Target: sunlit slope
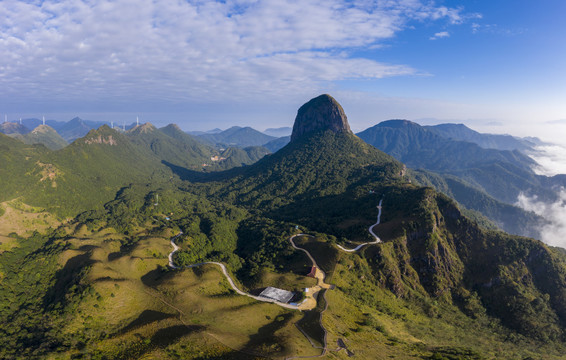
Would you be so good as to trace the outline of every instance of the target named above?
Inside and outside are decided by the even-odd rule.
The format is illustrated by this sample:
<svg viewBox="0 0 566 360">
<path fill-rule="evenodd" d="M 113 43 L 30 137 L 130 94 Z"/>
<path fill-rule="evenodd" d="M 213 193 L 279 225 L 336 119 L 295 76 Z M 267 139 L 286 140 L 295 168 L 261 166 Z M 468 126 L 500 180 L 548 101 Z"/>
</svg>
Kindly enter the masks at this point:
<svg viewBox="0 0 566 360">
<path fill-rule="evenodd" d="M 2 143 L 5 148 L 1 155 L 5 160 L 0 165 L 0 169 L 5 175 L 1 186 L 6 190 L 2 192 L 3 199 L 8 200 L 22 195 L 25 203 L 44 207 L 62 216 L 73 215 L 77 213 L 103 204 L 112 199 L 120 188 L 132 182 L 144 182 L 168 178 L 172 175 L 167 168 L 149 152 L 133 144 L 122 135 L 106 126 L 93 130 L 83 138 L 79 139 L 63 149 L 54 152 L 41 147 L 24 145 L 1 134 Z"/>
<path fill-rule="evenodd" d="M 354 135 L 346 133 L 335 133 L 331 131 L 322 131 L 300 139 L 289 144 L 279 151 L 244 169 L 228 181 L 228 186 L 220 191 L 234 194 L 239 202 L 252 204 L 266 201 L 276 206 L 294 201 L 300 198 L 322 196 L 341 193 L 355 185 L 361 185 L 373 181 L 379 181 L 383 183 L 401 181 L 404 166 L 388 155 L 368 145 Z"/>
<path fill-rule="evenodd" d="M 189 135 L 185 134 L 175 125 L 169 125 L 165 128 L 159 129 L 148 123 L 134 127 L 126 133 L 127 137 L 134 143 L 139 145 L 149 150 L 158 158 L 174 165 L 196 170 L 201 170 L 203 165 L 211 162 L 211 157 L 216 153 L 213 149 L 196 141 Z"/>
</svg>

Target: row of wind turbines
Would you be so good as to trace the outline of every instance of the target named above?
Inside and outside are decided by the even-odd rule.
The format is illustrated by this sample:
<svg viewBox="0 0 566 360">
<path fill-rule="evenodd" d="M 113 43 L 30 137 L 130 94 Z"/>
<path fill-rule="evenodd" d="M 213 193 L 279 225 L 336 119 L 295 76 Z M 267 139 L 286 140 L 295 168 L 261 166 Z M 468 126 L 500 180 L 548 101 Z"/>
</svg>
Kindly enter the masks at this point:
<svg viewBox="0 0 566 360">
<path fill-rule="evenodd" d="M 46 125 L 46 123 L 45 116 L 42 116 L 42 125 Z M 136 116 L 136 126 L 139 126 L 139 118 L 140 117 Z M 8 114 L 5 114 L 4 120 L 4 124 L 8 122 L 7 115 Z M 114 129 L 114 123 L 115 122 L 111 121 L 111 128 Z M 20 116 L 19 120 L 19 124 L 22 125 L 22 119 Z M 125 131 L 125 122 L 124 120 L 122 130 Z"/>
<path fill-rule="evenodd" d="M 139 118 L 140 117 L 136 116 L 136 126 L 139 126 Z M 122 130 L 125 131 L 126 131 L 125 124 L 125 120 L 123 123 Z M 111 121 L 111 128 L 114 129 L 114 123 L 115 122 Z"/>
</svg>

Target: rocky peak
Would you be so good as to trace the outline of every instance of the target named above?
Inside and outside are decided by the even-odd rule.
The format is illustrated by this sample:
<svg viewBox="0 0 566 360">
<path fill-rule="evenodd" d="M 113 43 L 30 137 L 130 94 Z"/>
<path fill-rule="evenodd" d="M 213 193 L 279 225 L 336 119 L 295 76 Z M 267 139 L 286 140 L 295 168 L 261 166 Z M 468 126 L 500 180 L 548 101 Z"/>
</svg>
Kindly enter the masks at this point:
<svg viewBox="0 0 566 360">
<path fill-rule="evenodd" d="M 166 128 L 179 132 L 183 132 L 182 130 L 177 124 L 171 123 L 172 124 L 168 124 L 165 128 Z"/>
<path fill-rule="evenodd" d="M 127 131 L 128 133 L 137 134 L 141 134 L 150 133 L 156 130 L 156 128 L 150 123 L 148 122 L 143 124 L 134 126 L 133 128 Z"/>
<path fill-rule="evenodd" d="M 324 94 L 310 100 L 299 108 L 295 121 L 291 137 L 291 141 L 295 141 L 305 134 L 319 131 L 330 130 L 337 133 L 342 132 L 352 133 L 349 126 L 344 110 L 338 102 L 328 94 Z"/>
<path fill-rule="evenodd" d="M 87 135 L 77 141 L 88 145 L 95 144 L 102 144 L 114 146 L 118 144 L 116 135 L 118 135 L 116 131 L 112 129 L 107 125 L 102 125 L 97 129 L 93 129 L 89 131 Z"/>
<path fill-rule="evenodd" d="M 51 127 L 48 125 L 38 125 L 36 128 L 31 131 L 31 133 L 36 134 L 47 133 L 51 133 L 56 131 Z"/>
</svg>

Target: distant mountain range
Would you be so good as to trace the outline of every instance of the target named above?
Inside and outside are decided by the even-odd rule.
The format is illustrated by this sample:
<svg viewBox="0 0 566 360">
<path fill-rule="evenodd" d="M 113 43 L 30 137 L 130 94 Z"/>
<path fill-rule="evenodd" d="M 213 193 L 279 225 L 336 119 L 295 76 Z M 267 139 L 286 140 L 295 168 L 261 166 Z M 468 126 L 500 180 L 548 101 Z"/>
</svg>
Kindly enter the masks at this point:
<svg viewBox="0 0 566 360">
<path fill-rule="evenodd" d="M 556 200 L 556 188 L 566 184 L 563 176 L 547 177 L 536 175 L 532 169 L 536 164 L 526 153 L 532 152 L 543 142 L 535 138 L 519 138 L 507 135 L 482 134 L 468 128 L 462 124 L 443 124 L 431 126 L 422 126 L 406 120 L 388 120 L 361 132 L 357 135 L 368 143 L 400 160 L 412 169 L 415 181 L 431 186 L 453 197 L 470 210 L 475 210 L 486 216 L 499 227 L 511 233 L 538 237 L 536 230 L 543 220 L 514 206 L 519 193 L 523 192 L 549 201 Z M 171 165 L 198 171 L 216 171 L 253 163 L 269 153 L 275 153 L 289 143 L 291 128 L 287 127 L 265 130 L 271 134 L 287 136 L 274 137 L 251 128 L 235 126 L 225 130 L 215 129 L 209 131 L 185 133 L 176 124 L 159 129 L 147 124 L 137 126 L 133 123 L 127 126 L 125 134 L 130 141 L 149 150 L 154 156 Z M 89 121 L 76 117 L 66 123 L 47 119 L 45 127 L 40 119 L 23 119 L 20 123 L 8 122 L 0 124 L 0 131 L 29 144 L 40 143 L 52 150 L 62 149 L 70 142 L 80 138 L 103 122 Z M 124 132 L 118 126 L 115 131 Z"/>
<path fill-rule="evenodd" d="M 520 138 L 508 135 L 483 134 L 475 131 L 467 127 L 463 124 L 438 124 L 440 125 L 428 126 L 423 126 L 424 128 L 432 131 L 443 137 L 455 140 L 465 141 L 474 143 L 485 149 L 510 150 L 531 151 L 536 146 L 545 144 L 540 139 L 532 137 L 526 138 Z"/>
<path fill-rule="evenodd" d="M 260 132 L 250 127 L 241 127 L 235 126 L 226 130 L 214 133 L 209 133 L 196 136 L 204 142 L 217 147 L 224 148 L 231 146 L 243 147 L 252 146 L 261 146 L 275 139 L 276 138 Z"/>
<path fill-rule="evenodd" d="M 268 135 L 271 136 L 279 138 L 283 137 L 290 136 L 292 132 L 292 127 L 281 127 L 279 128 L 268 128 L 263 131 L 263 133 Z"/>
<path fill-rule="evenodd" d="M 532 169 L 537 163 L 521 151 L 533 151 L 537 144 L 533 141 L 502 135 L 486 135 L 475 132 L 462 125 L 447 124 L 430 127 L 424 127 L 406 120 L 389 120 L 381 123 L 358 134 L 363 140 L 388 153 L 418 172 L 414 173 L 417 180 L 424 184 L 432 186 L 454 198 L 468 208 L 479 211 L 508 232 L 529 236 L 539 237 L 536 231 L 543 220 L 531 213 L 527 213 L 513 206 L 516 202 L 520 193 L 530 194 L 549 201 L 555 201 L 557 194 L 557 189 L 566 184 L 562 176 L 548 177 L 537 175 Z M 494 147 L 505 148 L 500 151 Z"/>
</svg>

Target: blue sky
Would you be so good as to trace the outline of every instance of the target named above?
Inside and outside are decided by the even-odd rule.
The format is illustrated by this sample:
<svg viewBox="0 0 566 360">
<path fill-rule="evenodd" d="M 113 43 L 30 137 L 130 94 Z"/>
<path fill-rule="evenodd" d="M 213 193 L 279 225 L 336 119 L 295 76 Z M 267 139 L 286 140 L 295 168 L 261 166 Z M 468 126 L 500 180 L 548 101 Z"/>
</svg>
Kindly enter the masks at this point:
<svg viewBox="0 0 566 360">
<path fill-rule="evenodd" d="M 353 128 L 360 130 L 390 118 L 405 118 L 423 123 L 462 122 L 479 131 L 537 136 L 560 142 L 566 128 L 566 55 L 565 26 L 566 3 L 562 0 L 463 0 L 459 1 L 399 0 L 230 0 L 223 1 L 131 0 L 63 0 L 26 1 L 2 0 L 0 6 L 0 112 L 11 120 L 31 116 L 67 120 L 75 116 L 96 120 L 133 121 L 136 116 L 160 126 L 174 121 L 185 129 L 198 130 L 235 125 L 250 125 L 260 129 L 291 125 L 299 105 L 321 93 L 330 93 L 343 105 Z"/>
</svg>

